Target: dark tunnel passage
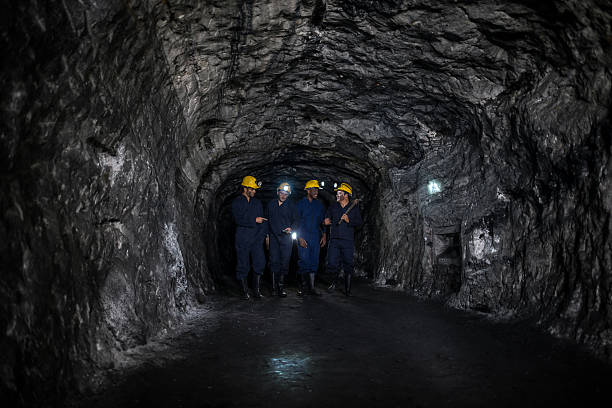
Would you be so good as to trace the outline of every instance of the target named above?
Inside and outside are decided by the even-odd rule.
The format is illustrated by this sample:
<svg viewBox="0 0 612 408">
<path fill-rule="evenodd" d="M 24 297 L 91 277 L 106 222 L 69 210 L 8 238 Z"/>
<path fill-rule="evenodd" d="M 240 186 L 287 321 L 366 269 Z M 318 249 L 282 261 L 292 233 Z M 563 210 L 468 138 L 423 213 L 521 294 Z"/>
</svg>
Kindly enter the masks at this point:
<svg viewBox="0 0 612 408">
<path fill-rule="evenodd" d="M 364 221 L 364 226 L 356 231 L 356 246 L 362 255 L 356 265 L 356 275 L 372 279 L 374 271 L 373 260 L 377 258 L 379 248 L 371 242 L 376 232 L 376 223 L 369 214 L 376 199 L 376 192 L 382 176 L 372 169 L 371 164 L 355 157 L 349 157 L 333 152 L 318 152 L 298 148 L 294 150 L 268 153 L 265 164 L 250 163 L 230 172 L 227 177 L 214 191 L 210 190 L 208 183 L 204 180 L 200 189 L 202 195 L 209 194 L 214 198 L 207 208 L 196 208 L 196 214 L 208 214 L 209 221 L 203 231 L 202 241 L 210 243 L 207 254 L 208 266 L 214 280 L 222 285 L 235 276 L 234 222 L 231 212 L 231 202 L 241 192 L 240 181 L 244 175 L 251 174 L 263 183 L 255 196 L 265 204 L 269 201 L 277 199 L 276 188 L 283 182 L 288 182 L 292 187 L 291 202 L 296 203 L 305 196 L 304 186 L 307 180 L 316 179 L 322 184 L 318 197 L 326 208 L 335 201 L 334 187 L 343 182 L 349 183 L 354 189 L 354 197 L 360 200 Z M 245 159 L 239 155 L 231 155 L 226 161 L 222 160 L 212 166 L 230 167 L 229 163 L 245 163 Z M 321 255 L 321 270 L 325 270 L 326 247 Z M 292 255 L 292 274 L 294 274 L 297 254 Z M 201 199 L 200 203 L 208 203 L 207 199 Z M 218 170 L 212 169 L 211 173 L 218 174 Z"/>
<path fill-rule="evenodd" d="M 591 379 L 612 362 L 612 5 L 604 0 L 542 2 L 481 0 L 435 1 L 381 0 L 213 0 L 61 1 L 24 0 L 7 5 L 1 17 L 0 111 L 0 397 L 15 406 L 62 406 L 67 398 L 104 391 L 115 375 L 134 379 L 132 367 L 155 386 L 190 373 L 205 383 L 191 363 L 207 367 L 205 376 L 219 376 L 209 385 L 233 394 L 230 377 L 239 375 L 244 368 L 276 379 L 278 361 L 288 361 L 311 387 L 319 380 L 303 367 L 320 367 L 329 375 L 356 375 L 359 392 L 350 396 L 356 402 L 384 405 L 386 394 L 396 405 L 449 404 L 462 388 L 465 405 L 494 404 L 497 390 L 518 404 L 536 405 L 538 385 L 556 395 L 556 403 L 579 400 L 573 393 L 594 391 L 600 383 Z M 273 201 L 277 184 L 288 181 L 295 191 L 290 200 L 299 201 L 309 178 L 326 182 L 319 195 L 326 205 L 333 202 L 333 183 L 348 182 L 354 187 L 365 222 L 356 232 L 354 259 L 360 286 L 355 300 L 332 294 L 319 299 L 275 298 L 241 303 L 236 295 L 234 232 L 230 204 L 246 174 L 264 182 L 256 197 Z M 178 383 L 167 403 L 172 406 L 193 382 Z M 321 382 L 319 388 L 346 397 L 343 384 Z M 274 380 L 270 390 L 304 385 Z M 213 345 L 236 359 L 222 361 L 214 354 Z M 508 384 L 528 370 L 517 392 Z M 365 356 L 345 367 L 329 362 Z M 285 347 L 284 333 L 290 334 L 295 353 Z M 313 401 L 324 405 L 326 396 L 318 393 Z M 480 382 L 489 387 L 479 400 Z M 319 271 L 327 267 L 323 250 Z M 197 388 L 191 405 L 199 407 Z M 501 380 L 486 378 L 492 369 Z M 173 338 L 187 329 L 188 338 Z M 314 388 L 300 388 L 306 397 Z"/>
</svg>

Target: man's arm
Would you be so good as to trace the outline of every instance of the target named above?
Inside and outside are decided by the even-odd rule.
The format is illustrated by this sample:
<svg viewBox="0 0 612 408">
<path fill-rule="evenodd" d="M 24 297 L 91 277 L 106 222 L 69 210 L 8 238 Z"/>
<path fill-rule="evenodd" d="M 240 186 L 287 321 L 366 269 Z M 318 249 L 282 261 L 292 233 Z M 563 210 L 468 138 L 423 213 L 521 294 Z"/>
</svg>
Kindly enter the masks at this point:
<svg viewBox="0 0 612 408">
<path fill-rule="evenodd" d="M 352 227 L 356 228 L 362 225 L 363 222 L 362 219 L 360 212 L 359 204 L 356 204 L 354 208 L 352 209 L 348 215 L 349 217 L 349 222 L 348 224 Z"/>
<path fill-rule="evenodd" d="M 270 200 L 266 206 L 264 213 L 264 217 L 265 217 L 269 220 L 272 211 L 271 211 L 273 200 Z M 268 234 L 268 235 L 272 233 L 271 228 L 271 224 L 269 221 L 267 225 L 265 228 L 266 230 L 266 234 Z"/>
<path fill-rule="evenodd" d="M 261 202 L 262 201 L 257 200 L 256 202 L 255 200 L 256 210 L 256 215 L 257 213 L 256 219 L 256 223 L 260 224 L 268 220 L 268 219 L 264 217 L 264 213 L 263 206 Z M 267 231 L 267 226 L 266 229 Z"/>
</svg>

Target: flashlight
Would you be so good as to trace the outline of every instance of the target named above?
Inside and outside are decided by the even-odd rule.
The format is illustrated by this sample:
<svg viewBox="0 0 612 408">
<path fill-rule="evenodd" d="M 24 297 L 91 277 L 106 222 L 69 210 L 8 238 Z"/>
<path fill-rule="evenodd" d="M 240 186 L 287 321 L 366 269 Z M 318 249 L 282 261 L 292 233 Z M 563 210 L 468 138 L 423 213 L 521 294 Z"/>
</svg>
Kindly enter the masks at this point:
<svg viewBox="0 0 612 408">
<path fill-rule="evenodd" d="M 297 238 L 297 234 L 298 233 L 294 232 L 291 234 L 292 240 L 296 240 Z"/>
<path fill-rule="evenodd" d="M 289 189 L 289 187 L 290 186 L 287 185 L 283 186 L 283 190 L 286 191 L 290 190 Z"/>
</svg>

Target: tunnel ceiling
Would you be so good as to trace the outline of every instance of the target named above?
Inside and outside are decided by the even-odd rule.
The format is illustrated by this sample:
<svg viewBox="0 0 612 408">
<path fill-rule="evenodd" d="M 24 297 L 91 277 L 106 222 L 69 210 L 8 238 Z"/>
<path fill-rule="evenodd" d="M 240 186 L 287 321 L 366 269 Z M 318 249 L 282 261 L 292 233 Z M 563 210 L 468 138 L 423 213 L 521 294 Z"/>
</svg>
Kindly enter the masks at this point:
<svg viewBox="0 0 612 408">
<path fill-rule="evenodd" d="M 322 1 L 257 2 L 252 1 L 210 2 L 169 1 L 154 4 L 158 32 L 191 134 L 185 154 L 195 173 L 189 178 L 199 178 L 198 171 L 229 152 L 245 152 L 243 160 L 259 163 L 270 149 L 294 149 L 299 159 L 304 146 L 317 150 L 313 155 L 325 158 L 338 157 L 338 151 L 358 161 L 367 161 L 377 170 L 414 165 L 433 149 L 462 137 L 479 138 L 481 113 L 490 106 L 529 89 L 546 71 L 559 65 L 568 69 L 600 55 L 589 55 L 589 49 L 597 49 L 587 43 L 594 27 L 583 26 L 584 10 L 571 10 L 564 4 L 543 6 L 536 2 L 470 2 L 344 1 Z M 568 43 L 567 26 L 583 31 L 583 38 Z M 587 53 L 578 55 L 571 47 L 587 47 Z"/>
</svg>

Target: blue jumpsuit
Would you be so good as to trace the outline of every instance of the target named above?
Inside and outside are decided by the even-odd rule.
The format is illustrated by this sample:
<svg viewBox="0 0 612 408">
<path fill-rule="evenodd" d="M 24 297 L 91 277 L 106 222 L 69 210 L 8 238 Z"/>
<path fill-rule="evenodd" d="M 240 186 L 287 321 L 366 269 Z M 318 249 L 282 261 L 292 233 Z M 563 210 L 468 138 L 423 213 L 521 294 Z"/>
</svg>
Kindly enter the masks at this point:
<svg viewBox="0 0 612 408">
<path fill-rule="evenodd" d="M 290 234 L 282 232 L 285 228 L 291 228 L 294 232 L 298 227 L 298 218 L 297 209 L 295 205 L 287 200 L 280 207 L 276 199 L 271 201 L 267 204 L 266 211 L 266 218 L 268 218 L 268 231 L 270 243 L 270 269 L 274 276 L 284 275 L 288 275 L 290 261 L 293 245 L 293 241 Z"/>
<path fill-rule="evenodd" d="M 255 274 L 262 275 L 265 267 L 265 256 L 263 246 L 266 229 L 265 225 L 256 223 L 256 217 L 263 217 L 263 208 L 261 203 L 258 199 L 253 197 L 248 201 L 245 196 L 241 195 L 232 200 L 232 212 L 237 226 L 235 236 L 235 246 L 237 259 L 236 272 L 236 276 L 239 280 L 247 278 L 251 266 L 250 259 Z"/>
<path fill-rule="evenodd" d="M 308 247 L 304 248 L 298 245 L 298 274 L 316 273 L 318 269 L 320 248 L 320 241 L 322 233 L 321 225 L 324 219 L 325 211 L 323 204 L 317 198 L 311 201 L 306 197 L 299 201 L 297 205 L 299 220 L 299 237 L 303 238 L 307 243 Z"/>
<path fill-rule="evenodd" d="M 345 275 L 352 275 L 354 271 L 354 229 L 360 226 L 362 222 L 359 206 L 354 206 L 348 215 L 350 221 L 347 225 L 343 220 L 339 226 L 338 221 L 348 208 L 350 203 L 344 208 L 337 202 L 328 207 L 325 217 L 331 219 L 330 236 L 330 241 L 328 251 L 327 269 L 330 274 L 338 275 L 341 267 L 343 267 Z"/>
</svg>

